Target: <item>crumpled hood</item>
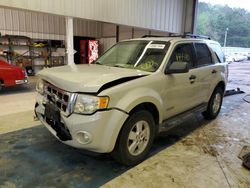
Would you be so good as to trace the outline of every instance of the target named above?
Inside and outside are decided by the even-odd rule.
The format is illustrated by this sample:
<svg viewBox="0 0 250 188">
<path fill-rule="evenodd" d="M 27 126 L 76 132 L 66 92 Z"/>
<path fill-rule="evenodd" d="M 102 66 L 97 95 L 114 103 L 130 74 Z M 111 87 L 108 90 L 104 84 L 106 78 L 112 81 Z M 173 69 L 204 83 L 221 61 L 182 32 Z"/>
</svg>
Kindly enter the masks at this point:
<svg viewBox="0 0 250 188">
<path fill-rule="evenodd" d="M 100 88 L 106 84 L 114 81 L 121 80 L 127 78 L 137 78 L 151 74 L 150 72 L 140 71 L 141 70 L 122 68 L 105 66 L 103 65 L 97 65 L 94 64 L 90 65 L 69 65 L 60 67 L 44 69 L 38 73 L 41 78 L 62 89 L 71 92 L 84 92 L 97 93 Z M 119 84 L 118 81 L 115 85 Z M 126 81 L 122 81 L 122 83 Z"/>
</svg>

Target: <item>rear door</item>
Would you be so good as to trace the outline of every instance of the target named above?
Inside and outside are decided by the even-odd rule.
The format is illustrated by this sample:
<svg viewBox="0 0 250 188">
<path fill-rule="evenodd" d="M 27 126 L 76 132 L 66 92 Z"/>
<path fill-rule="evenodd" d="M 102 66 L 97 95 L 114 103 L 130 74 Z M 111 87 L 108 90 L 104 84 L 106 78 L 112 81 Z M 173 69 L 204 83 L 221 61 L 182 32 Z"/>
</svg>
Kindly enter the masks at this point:
<svg viewBox="0 0 250 188">
<path fill-rule="evenodd" d="M 216 64 L 213 59 L 212 57 L 212 53 L 208 47 L 206 43 L 196 42 L 194 44 L 196 55 L 196 60 L 197 58 L 196 64 L 195 66 L 197 70 L 196 74 L 197 78 L 197 82 L 201 83 L 200 84 L 200 89 L 198 93 L 197 94 L 199 99 L 201 99 L 201 102 L 209 102 L 207 101 L 209 97 L 208 95 L 212 92 L 210 92 L 216 79 L 216 75 L 218 74 L 216 66 Z"/>
</svg>

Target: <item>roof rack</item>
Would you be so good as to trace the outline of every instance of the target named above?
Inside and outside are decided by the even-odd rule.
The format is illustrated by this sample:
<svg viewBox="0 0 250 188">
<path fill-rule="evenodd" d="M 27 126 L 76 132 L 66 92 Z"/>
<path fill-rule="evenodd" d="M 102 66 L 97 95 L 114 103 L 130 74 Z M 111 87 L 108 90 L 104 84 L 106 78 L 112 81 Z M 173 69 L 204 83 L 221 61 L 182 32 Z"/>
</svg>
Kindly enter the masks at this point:
<svg viewBox="0 0 250 188">
<path fill-rule="evenodd" d="M 184 38 L 190 37 L 191 38 L 201 38 L 210 40 L 212 39 L 208 36 L 202 35 L 198 35 L 190 33 L 185 33 L 184 36 Z"/>
<path fill-rule="evenodd" d="M 198 35 L 190 33 L 184 33 L 183 35 L 179 35 L 171 34 L 168 36 L 151 35 L 146 35 L 142 36 L 142 38 L 155 37 L 174 37 L 189 38 L 201 38 L 210 40 L 212 39 L 208 36 L 202 35 Z"/>
<path fill-rule="evenodd" d="M 182 35 L 178 35 L 170 34 L 170 37 L 175 37 L 190 38 L 201 38 L 210 40 L 211 38 L 208 36 L 202 35 L 198 35 L 190 33 L 185 33 Z"/>
<path fill-rule="evenodd" d="M 154 35 L 146 35 L 142 36 L 142 38 L 155 37 L 166 37 L 168 36 L 164 36 Z"/>
</svg>

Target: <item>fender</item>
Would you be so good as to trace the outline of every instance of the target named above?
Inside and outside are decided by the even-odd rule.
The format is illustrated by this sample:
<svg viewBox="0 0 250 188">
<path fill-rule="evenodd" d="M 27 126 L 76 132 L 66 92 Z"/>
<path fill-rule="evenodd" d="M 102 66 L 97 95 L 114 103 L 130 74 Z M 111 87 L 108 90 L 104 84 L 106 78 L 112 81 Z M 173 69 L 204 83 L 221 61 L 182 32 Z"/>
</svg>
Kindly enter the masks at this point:
<svg viewBox="0 0 250 188">
<path fill-rule="evenodd" d="M 160 96 L 157 92 L 152 89 L 148 88 L 136 88 L 138 89 L 131 90 L 123 95 L 121 99 L 115 104 L 112 106 L 111 107 L 120 109 L 128 113 L 134 108 L 140 104 L 145 103 L 151 103 L 155 105 L 159 113 L 159 122 L 162 122 L 163 115 L 162 113 L 164 109 L 163 108 L 163 102 Z"/>
<path fill-rule="evenodd" d="M 218 79 L 214 80 L 215 81 L 211 84 L 212 85 L 210 86 L 215 88 L 210 88 L 210 91 L 207 96 L 207 101 L 209 101 L 211 96 L 214 91 L 214 90 L 220 82 L 223 82 L 226 88 L 227 81 L 226 78 L 225 67 L 222 67 L 220 71 L 219 72 L 220 75 L 217 76 Z M 224 90 L 226 89 L 225 87 Z M 224 68 L 224 72 L 223 70 Z"/>
<path fill-rule="evenodd" d="M 109 152 L 113 150 L 114 147 L 119 134 L 125 122 L 129 116 L 129 112 L 134 108 L 140 104 L 145 103 L 151 103 L 155 105 L 159 113 L 159 122 L 160 124 L 163 120 L 162 119 L 163 115 L 162 114 L 163 110 L 162 108 L 163 104 L 162 100 L 160 96 L 157 92 L 152 89 L 146 88 L 137 88 L 139 89 L 130 90 L 129 92 L 123 93 L 122 97 L 116 104 L 112 104 L 109 108 L 111 109 L 120 111 L 120 113 L 124 113 L 124 119 L 120 120 L 121 124 L 113 125 L 109 125 L 110 129 L 106 129 L 103 134 L 108 136 L 112 138 L 113 142 L 109 144 Z M 112 132 L 109 131 L 112 129 Z M 144 95 L 147 94 L 146 96 Z"/>
</svg>

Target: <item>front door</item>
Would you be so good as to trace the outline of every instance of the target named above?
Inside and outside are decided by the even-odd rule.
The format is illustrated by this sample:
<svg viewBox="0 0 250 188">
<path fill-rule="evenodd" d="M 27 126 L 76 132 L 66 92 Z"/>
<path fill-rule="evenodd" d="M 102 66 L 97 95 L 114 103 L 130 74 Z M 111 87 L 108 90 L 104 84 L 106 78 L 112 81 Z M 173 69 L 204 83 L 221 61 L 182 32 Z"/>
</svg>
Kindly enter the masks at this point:
<svg viewBox="0 0 250 188">
<path fill-rule="evenodd" d="M 193 43 L 184 43 L 176 45 L 168 63 L 168 66 L 175 61 L 182 62 L 188 62 L 190 70 L 186 73 L 181 73 L 167 74 L 165 78 L 164 87 L 165 87 L 164 92 L 164 101 L 165 107 L 164 120 L 170 117 L 190 109 L 196 106 L 201 103 L 201 99 L 198 98 L 199 94 L 200 84 L 197 80 L 197 72 L 198 70 L 194 67 L 195 63 L 195 59 Z"/>
</svg>

